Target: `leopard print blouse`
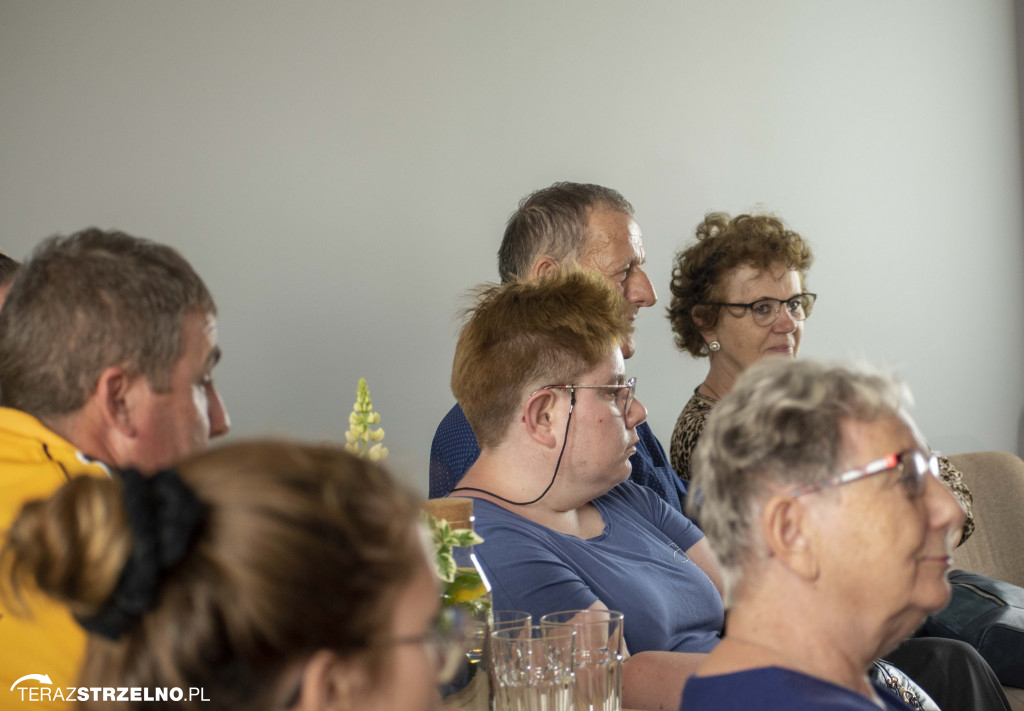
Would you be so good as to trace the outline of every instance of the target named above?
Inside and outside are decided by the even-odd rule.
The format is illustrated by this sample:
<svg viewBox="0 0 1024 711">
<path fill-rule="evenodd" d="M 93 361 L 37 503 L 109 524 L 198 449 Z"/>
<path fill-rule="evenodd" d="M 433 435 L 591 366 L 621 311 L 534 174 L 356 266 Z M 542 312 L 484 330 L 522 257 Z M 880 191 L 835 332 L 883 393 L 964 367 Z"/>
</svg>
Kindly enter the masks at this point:
<svg viewBox="0 0 1024 711">
<path fill-rule="evenodd" d="M 713 403 L 694 394 L 687 403 L 678 417 L 672 436 L 670 446 L 670 462 L 679 477 L 687 482 L 690 478 L 690 459 L 695 446 L 702 434 L 706 420 L 713 407 Z M 947 457 L 939 456 L 939 462 L 941 479 L 949 488 L 965 512 L 965 518 L 960 545 L 966 540 L 974 530 L 973 497 L 963 480 L 963 474 L 952 465 Z"/>
</svg>

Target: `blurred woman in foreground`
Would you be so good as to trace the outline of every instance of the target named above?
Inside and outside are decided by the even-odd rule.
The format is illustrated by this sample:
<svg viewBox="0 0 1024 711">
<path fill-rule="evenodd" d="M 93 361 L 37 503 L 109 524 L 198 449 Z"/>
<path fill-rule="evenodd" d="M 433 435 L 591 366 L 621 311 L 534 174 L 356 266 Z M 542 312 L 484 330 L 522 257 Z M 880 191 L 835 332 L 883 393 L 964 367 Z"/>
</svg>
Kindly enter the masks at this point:
<svg viewBox="0 0 1024 711">
<path fill-rule="evenodd" d="M 189 458 L 176 470 L 145 478 L 131 471 L 114 480 L 74 479 L 50 499 L 27 504 L 10 530 L 1 558 L 16 591 L 30 584 L 67 603 L 81 624 L 91 632 L 80 687 L 142 687 L 152 696 L 161 688 L 201 688 L 206 700 L 113 702 L 99 698 L 78 701 L 81 708 L 312 709 L 436 709 L 440 654 L 453 651 L 435 625 L 440 598 L 416 522 L 418 505 L 377 467 L 336 449 L 280 443 L 254 443 L 230 446 Z"/>
<path fill-rule="evenodd" d="M 730 616 L 726 635 L 684 690 L 682 711 L 757 709 L 795 711 L 826 709 L 903 709 L 908 708 L 868 681 L 868 666 L 914 631 L 928 614 L 945 607 L 951 594 L 947 578 L 953 534 L 962 527 L 963 513 L 951 493 L 937 480 L 938 464 L 903 408 L 902 387 L 886 377 L 855 369 L 775 359 L 751 367 L 711 415 L 695 456 L 689 508 L 699 508 L 700 519 L 723 570 Z"/>
</svg>

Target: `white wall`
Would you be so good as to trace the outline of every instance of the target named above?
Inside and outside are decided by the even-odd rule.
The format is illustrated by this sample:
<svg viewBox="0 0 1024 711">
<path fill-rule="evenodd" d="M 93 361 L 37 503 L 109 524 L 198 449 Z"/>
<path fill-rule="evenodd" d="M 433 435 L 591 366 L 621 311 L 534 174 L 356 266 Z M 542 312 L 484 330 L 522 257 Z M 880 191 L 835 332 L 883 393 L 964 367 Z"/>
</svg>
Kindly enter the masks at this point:
<svg viewBox="0 0 1024 711">
<path fill-rule="evenodd" d="M 225 358 L 217 373 L 238 437 L 265 433 L 341 439 L 359 375 L 368 378 L 395 466 L 425 491 L 428 447 L 435 425 L 452 401 L 448 385 L 460 294 L 479 280 L 495 279 L 495 254 L 505 220 L 522 194 L 560 179 L 595 182 L 619 188 L 633 203 L 646 238 L 650 273 L 663 301 L 639 320 L 639 353 L 630 364 L 656 433 L 667 443 L 674 419 L 706 367 L 674 352 L 664 311 L 671 258 L 707 209 L 771 208 L 811 241 L 818 256 L 808 284 L 821 294 L 801 352 L 818 357 L 858 356 L 899 366 L 917 394 L 916 416 L 935 446 L 949 452 L 988 448 L 1021 451 L 1017 433 L 1024 399 L 1024 255 L 1013 4 L 1008 0 L 570 0 L 563 2 L 277 2 L 178 0 L 173 2 L 1 0 L 0 5 L 0 247 L 23 257 L 41 237 L 96 224 L 146 236 L 177 246 L 208 281 L 218 302 Z"/>
</svg>

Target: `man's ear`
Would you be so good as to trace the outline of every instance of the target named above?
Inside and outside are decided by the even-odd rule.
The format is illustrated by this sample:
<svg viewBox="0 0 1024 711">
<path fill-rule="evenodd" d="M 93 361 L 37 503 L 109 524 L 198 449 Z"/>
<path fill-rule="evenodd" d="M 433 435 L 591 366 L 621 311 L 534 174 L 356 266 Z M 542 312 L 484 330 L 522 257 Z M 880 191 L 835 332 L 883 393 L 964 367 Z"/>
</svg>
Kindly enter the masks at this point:
<svg viewBox="0 0 1024 711">
<path fill-rule="evenodd" d="M 795 574 L 807 580 L 816 580 L 820 572 L 820 562 L 818 557 L 817 532 L 817 518 L 810 515 L 805 503 L 791 496 L 775 495 L 770 498 L 763 508 L 760 520 L 762 535 L 769 554 Z"/>
<path fill-rule="evenodd" d="M 293 708 L 302 711 L 350 711 L 355 708 L 355 700 L 358 692 L 367 688 L 368 679 L 364 668 L 356 662 L 339 658 L 336 653 L 329 650 L 318 650 L 304 666 L 301 678 L 301 692 L 298 702 Z"/>
<path fill-rule="evenodd" d="M 130 377 L 123 368 L 112 366 L 102 371 L 92 398 L 94 408 L 102 421 L 106 426 L 128 437 L 135 437 L 136 427 L 132 417 L 132 388 L 138 385 L 138 378 Z"/>
<path fill-rule="evenodd" d="M 559 267 L 559 263 L 554 259 L 546 254 L 537 258 L 532 264 L 529 275 L 531 280 L 536 279 Z"/>
<path fill-rule="evenodd" d="M 537 392 L 529 398 L 524 407 L 523 423 L 525 424 L 528 435 L 535 441 L 546 447 L 553 448 L 558 443 L 554 425 L 554 409 L 558 400 L 557 394 L 549 389 L 544 389 Z"/>
</svg>

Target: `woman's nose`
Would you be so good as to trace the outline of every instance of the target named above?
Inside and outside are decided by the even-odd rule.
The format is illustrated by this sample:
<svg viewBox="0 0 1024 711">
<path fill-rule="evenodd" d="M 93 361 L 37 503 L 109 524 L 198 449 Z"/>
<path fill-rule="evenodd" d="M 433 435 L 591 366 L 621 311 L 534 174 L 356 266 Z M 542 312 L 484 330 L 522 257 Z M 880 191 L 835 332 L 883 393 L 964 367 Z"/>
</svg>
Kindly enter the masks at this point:
<svg viewBox="0 0 1024 711">
<path fill-rule="evenodd" d="M 798 321 L 792 317 L 786 304 L 784 302 L 780 307 L 779 315 L 773 325 L 773 330 L 778 333 L 790 333 L 796 330 Z"/>
<path fill-rule="evenodd" d="M 633 428 L 644 422 L 648 414 L 646 408 L 640 400 L 634 397 L 625 415 L 626 423 L 628 428 Z"/>
</svg>

